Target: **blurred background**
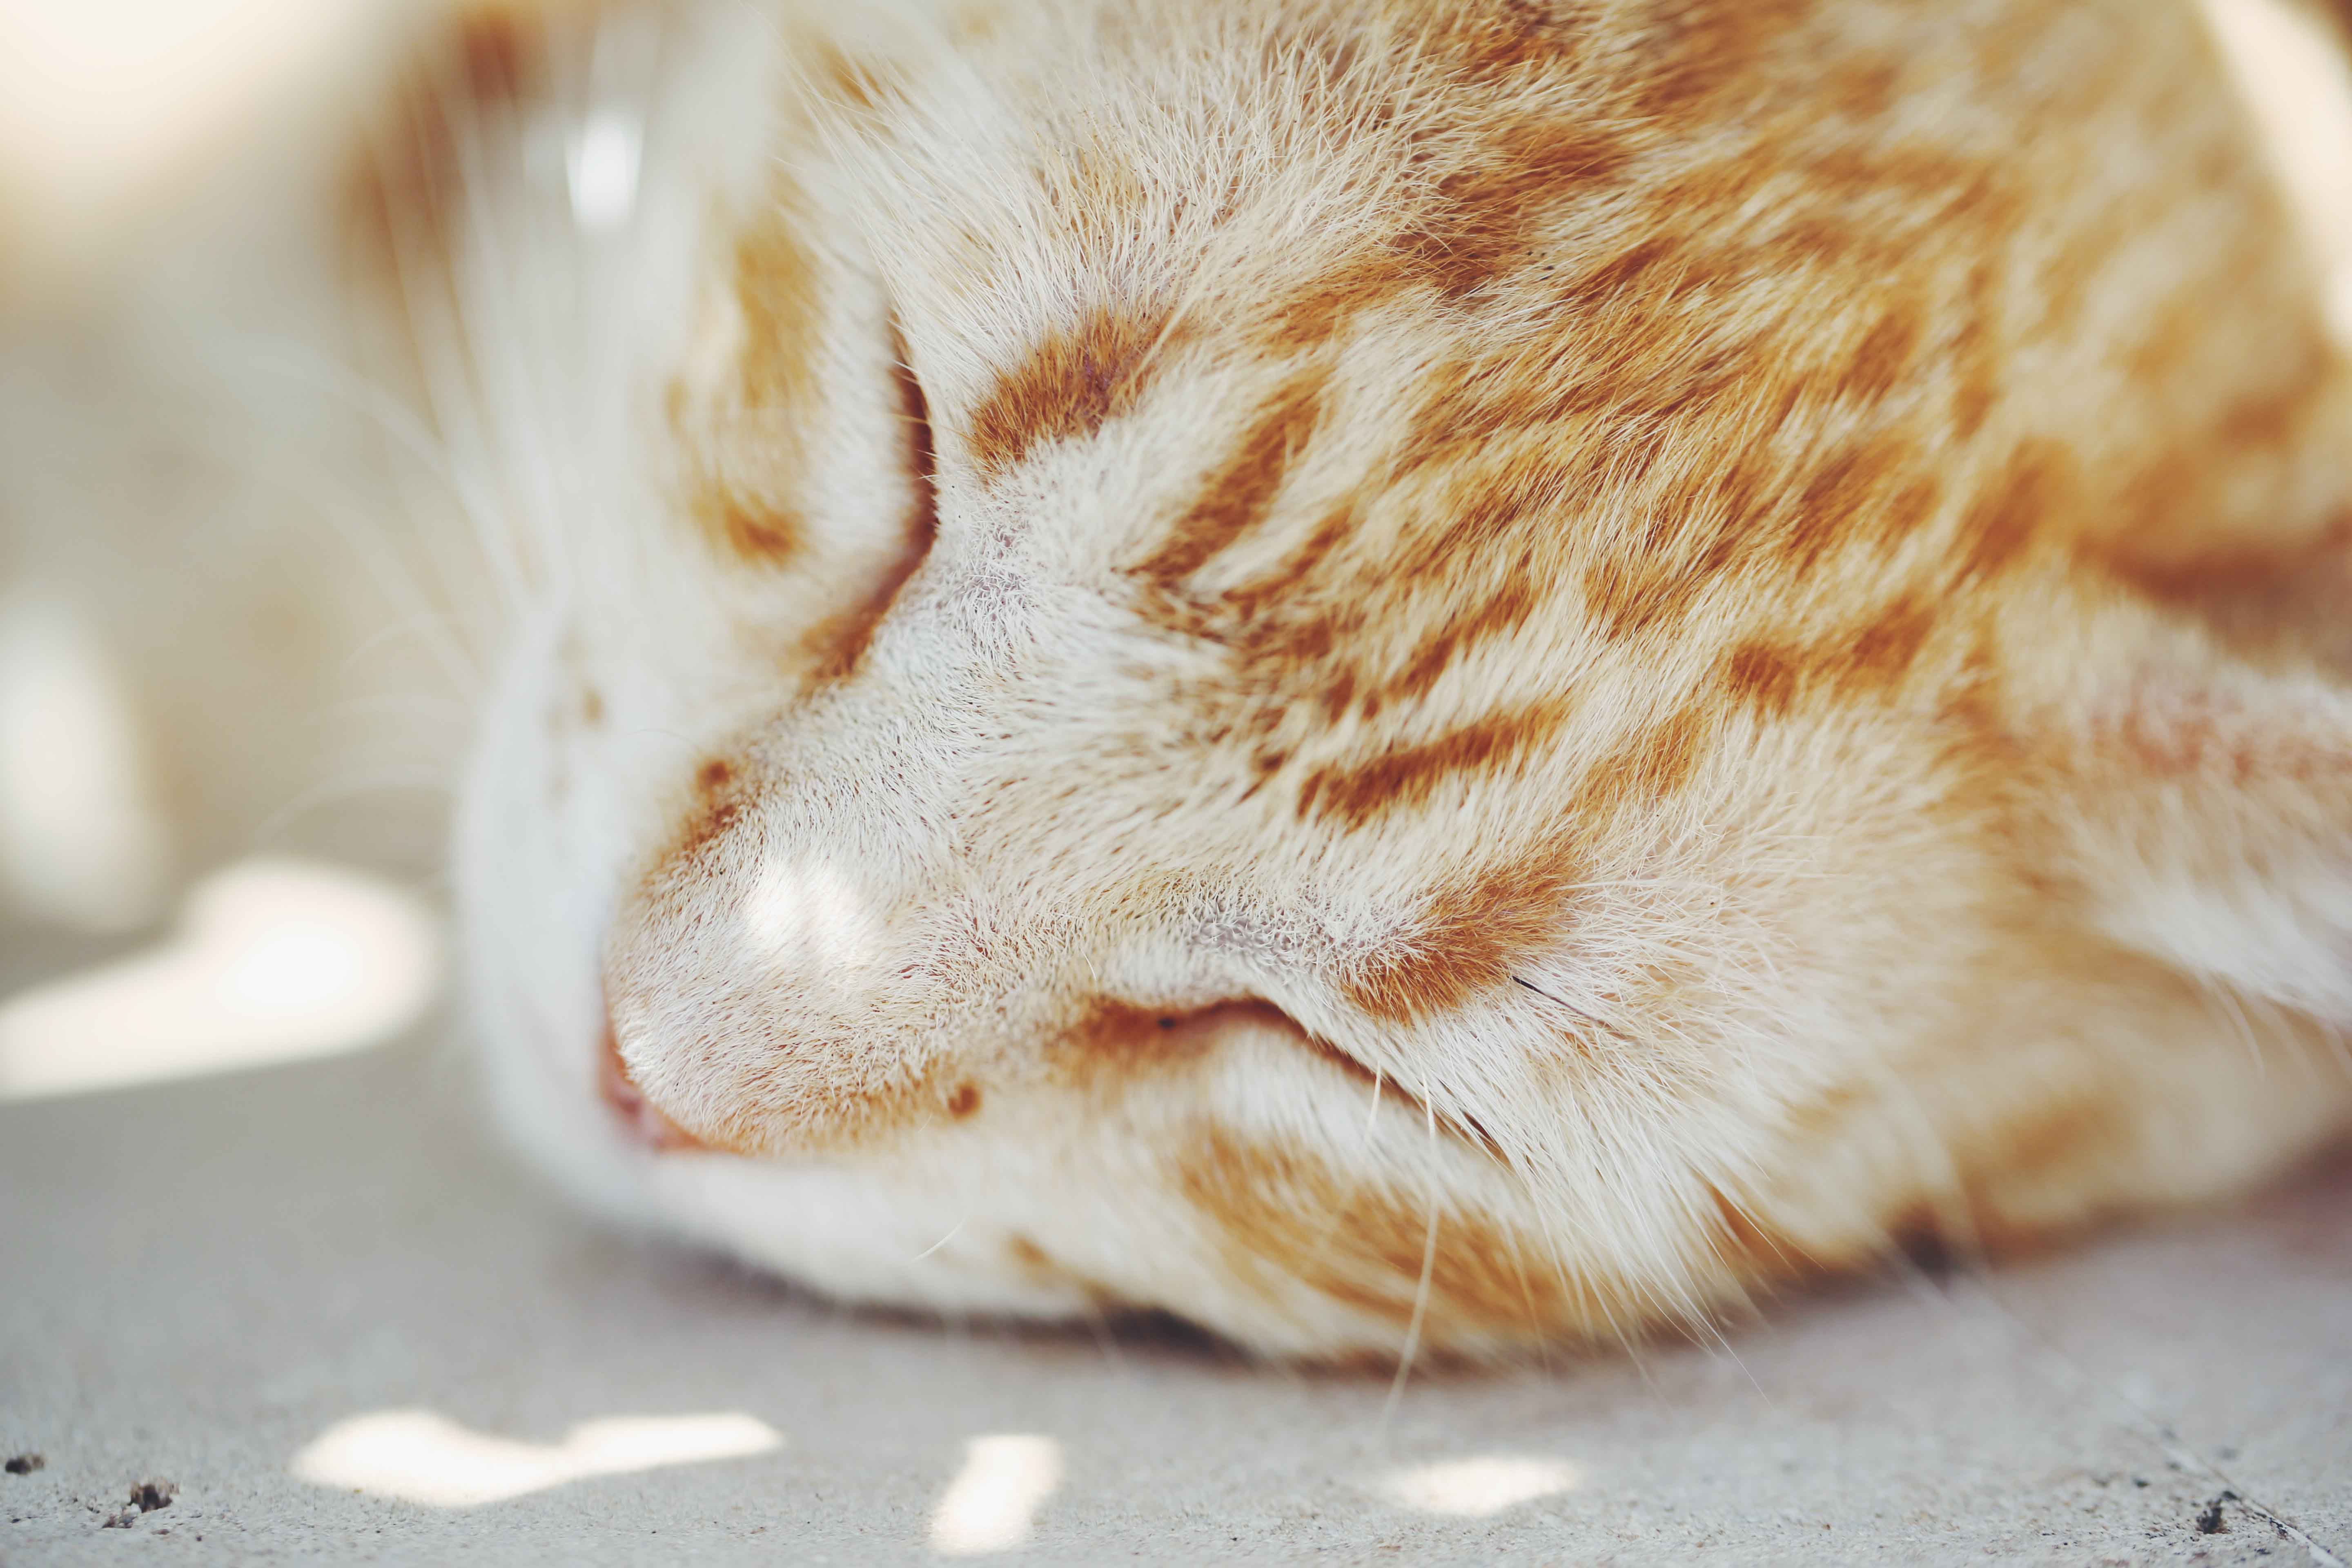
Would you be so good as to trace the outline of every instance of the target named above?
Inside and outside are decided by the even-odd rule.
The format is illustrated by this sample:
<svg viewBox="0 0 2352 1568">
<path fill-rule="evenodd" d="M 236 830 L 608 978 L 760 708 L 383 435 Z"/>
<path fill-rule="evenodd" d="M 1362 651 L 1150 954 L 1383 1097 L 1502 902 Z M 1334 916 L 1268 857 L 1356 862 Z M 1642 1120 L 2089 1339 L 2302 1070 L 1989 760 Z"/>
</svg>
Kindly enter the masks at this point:
<svg viewBox="0 0 2352 1568">
<path fill-rule="evenodd" d="M 378 279 L 355 279 L 350 247 L 353 171 L 412 47 L 525 0 L 457 7 L 455 0 L 0 0 L 0 1100 L 45 1098 L 365 1046 L 397 1035 L 433 1006 L 446 965 L 437 900 L 443 822 L 481 668 L 493 642 L 473 534 L 427 421 L 404 393 L 396 306 Z M 2352 344 L 2352 91 L 2320 10 L 2303 0 L 2203 0 L 2304 216 L 2315 252 L 2333 269 L 2336 329 Z"/>
<path fill-rule="evenodd" d="M 436 903 L 442 825 L 484 632 L 467 620 L 468 539 L 424 426 L 381 375 L 385 322 L 353 306 L 345 192 L 394 59 L 436 16 L 400 0 L 0 0 L 0 1100 L 40 1098 L 367 1046 L 399 1034 L 439 994 L 445 953 Z"/>
</svg>

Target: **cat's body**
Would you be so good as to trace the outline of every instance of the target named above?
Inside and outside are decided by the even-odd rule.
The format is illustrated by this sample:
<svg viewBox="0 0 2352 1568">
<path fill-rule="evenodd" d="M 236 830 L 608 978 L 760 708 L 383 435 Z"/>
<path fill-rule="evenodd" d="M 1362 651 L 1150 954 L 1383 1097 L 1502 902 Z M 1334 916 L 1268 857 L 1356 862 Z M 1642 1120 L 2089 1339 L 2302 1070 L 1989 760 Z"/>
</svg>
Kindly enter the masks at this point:
<svg viewBox="0 0 2352 1568">
<path fill-rule="evenodd" d="M 2321 283 L 2195 6 L 2142 0 L 1096 0 L 827 16 L 768 0 L 589 28 L 604 45 L 516 64 L 511 23 L 475 36 L 465 110 L 395 143 L 435 168 L 378 176 L 425 388 L 474 387 L 459 434 L 512 531 L 522 631 L 483 724 L 457 859 L 487 1061 L 525 1143 L 594 1200 L 857 1300 L 1045 1315 L 1164 1307 L 1272 1352 L 1496 1352 L 1695 1319 L 1803 1270 L 1858 1264 L 1920 1234 L 1972 1250 L 2235 1189 L 2352 1124 L 2352 703 L 2340 633 L 2352 500 L 2352 382 L 2326 331 Z M 570 154 L 533 160 L 527 99 L 562 101 Z"/>
</svg>

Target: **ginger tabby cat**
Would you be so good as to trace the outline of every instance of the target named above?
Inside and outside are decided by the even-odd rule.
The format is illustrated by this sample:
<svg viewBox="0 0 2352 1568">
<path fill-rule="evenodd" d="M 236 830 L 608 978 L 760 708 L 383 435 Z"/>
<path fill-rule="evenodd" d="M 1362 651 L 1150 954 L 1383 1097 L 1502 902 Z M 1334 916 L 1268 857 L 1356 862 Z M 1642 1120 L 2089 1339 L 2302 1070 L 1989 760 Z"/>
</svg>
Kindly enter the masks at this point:
<svg viewBox="0 0 2352 1568">
<path fill-rule="evenodd" d="M 480 732 L 456 857 L 486 1061 L 521 1140 L 589 1200 L 854 1300 L 1043 1317 L 1164 1308 L 1268 1354 L 1484 1356 L 1702 1321 L 1780 1281 L 1927 1238 L 1974 1254 L 2240 1189 L 2352 1127 L 2351 377 L 2325 318 L 2323 281 L 2199 7 L 2173 0 L 1094 0 L 836 8 L 764 0 L 668 12 L 476 16 L 365 186 L 369 235 L 393 258 L 419 385 L 470 384 L 469 449 L 508 515 L 521 628 Z M 571 129 L 568 163 L 531 153 L 543 116 Z"/>
</svg>

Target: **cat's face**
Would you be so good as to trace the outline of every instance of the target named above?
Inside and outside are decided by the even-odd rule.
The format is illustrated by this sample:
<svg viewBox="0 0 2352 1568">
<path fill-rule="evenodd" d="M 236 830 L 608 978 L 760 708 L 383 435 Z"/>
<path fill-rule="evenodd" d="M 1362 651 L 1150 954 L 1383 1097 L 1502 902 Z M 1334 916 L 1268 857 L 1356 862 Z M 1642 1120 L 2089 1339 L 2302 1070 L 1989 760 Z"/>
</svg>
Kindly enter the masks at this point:
<svg viewBox="0 0 2352 1568">
<path fill-rule="evenodd" d="M 1924 1226 L 1972 1241 L 2233 1180 L 2343 1117 L 2343 1075 L 2243 1085 L 2225 1020 L 2258 997 L 2269 1049 L 2317 1050 L 2347 1009 L 2343 695 L 2294 647 L 2241 662 L 2174 588 L 2210 563 L 2318 550 L 2348 494 L 2341 390 L 2294 254 L 2191 16 L 2128 4 L 1131 4 L 870 18 L 861 37 L 785 14 L 678 27 L 651 104 L 635 208 L 620 237 L 537 239 L 565 256 L 533 413 L 502 437 L 534 498 L 533 591 L 471 781 L 458 860 L 485 1031 L 502 1099 L 531 1143 L 586 1191 L 852 1298 L 1025 1313 L 1164 1306 L 1265 1349 L 1322 1353 L 1625 1331 Z M 2296 854 L 2340 858 L 2292 889 L 2263 869 Z M 2175 1128 L 2184 1096 L 2222 1112 Z"/>
</svg>

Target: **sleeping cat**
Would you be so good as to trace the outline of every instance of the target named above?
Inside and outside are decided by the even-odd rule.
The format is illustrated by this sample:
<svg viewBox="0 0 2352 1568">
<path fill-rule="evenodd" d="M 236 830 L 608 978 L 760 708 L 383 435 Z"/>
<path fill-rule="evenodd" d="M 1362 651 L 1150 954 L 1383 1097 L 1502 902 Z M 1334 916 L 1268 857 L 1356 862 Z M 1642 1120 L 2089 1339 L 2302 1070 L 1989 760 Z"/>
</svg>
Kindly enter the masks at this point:
<svg viewBox="0 0 2352 1568">
<path fill-rule="evenodd" d="M 2196 5 L 2160 0 L 1076 0 L 841 7 L 763 0 L 640 16 L 478 16 L 377 162 L 365 207 L 426 389 L 467 388 L 457 426 L 498 517 L 518 626 L 466 786 L 456 860 L 483 1050 L 505 1116 L 536 1156 L 589 1200 L 852 1300 L 1041 1317 L 1164 1308 L 1268 1354 L 1493 1353 L 1701 1321 L 1779 1281 L 1930 1239 L 1973 1255 L 2242 1187 L 2352 1127 L 2352 682 L 2343 618 L 2352 535 L 2352 389 L 2315 264 Z"/>
</svg>

